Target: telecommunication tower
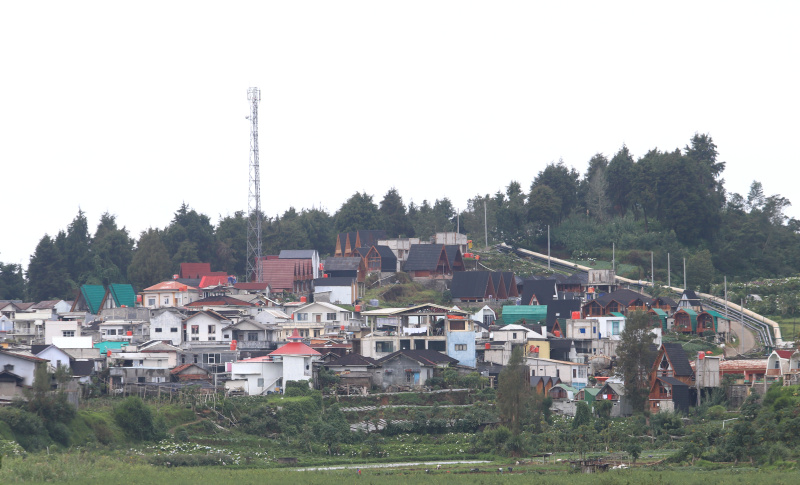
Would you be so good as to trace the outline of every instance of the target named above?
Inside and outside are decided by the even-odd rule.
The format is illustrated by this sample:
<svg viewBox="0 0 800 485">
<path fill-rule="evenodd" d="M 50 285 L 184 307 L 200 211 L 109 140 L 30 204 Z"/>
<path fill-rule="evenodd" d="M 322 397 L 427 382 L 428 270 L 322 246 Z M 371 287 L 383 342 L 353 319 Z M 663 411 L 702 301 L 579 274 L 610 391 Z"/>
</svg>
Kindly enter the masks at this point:
<svg viewBox="0 0 800 485">
<path fill-rule="evenodd" d="M 260 90 L 255 87 L 249 87 L 247 96 L 250 103 L 250 114 L 249 118 L 251 122 L 250 144 L 248 213 L 246 281 L 251 281 L 251 277 L 256 282 L 263 282 L 263 271 L 261 262 L 262 254 L 262 243 L 261 239 L 262 229 L 262 222 L 260 192 L 260 173 L 258 139 L 258 107 L 261 97 Z"/>
</svg>

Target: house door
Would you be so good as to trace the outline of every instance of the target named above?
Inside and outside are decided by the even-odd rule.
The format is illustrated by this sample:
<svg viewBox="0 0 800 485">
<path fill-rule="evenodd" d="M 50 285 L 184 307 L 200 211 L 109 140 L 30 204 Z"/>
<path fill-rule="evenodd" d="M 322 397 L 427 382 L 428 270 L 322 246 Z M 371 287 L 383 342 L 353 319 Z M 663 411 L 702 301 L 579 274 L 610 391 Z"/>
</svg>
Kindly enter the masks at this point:
<svg viewBox="0 0 800 485">
<path fill-rule="evenodd" d="M 415 372 L 414 375 L 414 386 L 419 386 L 420 377 L 420 373 L 419 372 Z"/>
</svg>

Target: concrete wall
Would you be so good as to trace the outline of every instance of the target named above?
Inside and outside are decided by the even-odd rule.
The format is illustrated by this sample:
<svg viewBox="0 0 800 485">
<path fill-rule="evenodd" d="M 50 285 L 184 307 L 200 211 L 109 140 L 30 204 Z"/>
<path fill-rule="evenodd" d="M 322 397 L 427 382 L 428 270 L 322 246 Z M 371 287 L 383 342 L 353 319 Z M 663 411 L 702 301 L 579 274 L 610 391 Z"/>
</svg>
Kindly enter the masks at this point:
<svg viewBox="0 0 800 485">
<path fill-rule="evenodd" d="M 473 331 L 469 330 L 465 331 L 451 331 L 446 333 L 447 341 L 447 356 L 458 359 L 460 364 L 472 367 L 476 367 L 475 346 L 475 335 Z M 467 349 L 457 351 L 455 345 L 465 345 Z"/>
<path fill-rule="evenodd" d="M 414 360 L 401 356 L 383 364 L 383 378 L 381 386 L 385 389 L 391 386 L 398 387 L 420 387 L 424 386 L 428 379 L 433 376 L 433 369 L 424 367 Z M 410 381 L 406 369 L 412 369 Z"/>
<path fill-rule="evenodd" d="M 150 324 L 150 331 L 149 338 L 155 340 L 168 340 L 174 345 L 180 345 L 182 341 L 182 320 L 180 315 L 166 311 L 154 317 L 151 317 Z"/>
</svg>

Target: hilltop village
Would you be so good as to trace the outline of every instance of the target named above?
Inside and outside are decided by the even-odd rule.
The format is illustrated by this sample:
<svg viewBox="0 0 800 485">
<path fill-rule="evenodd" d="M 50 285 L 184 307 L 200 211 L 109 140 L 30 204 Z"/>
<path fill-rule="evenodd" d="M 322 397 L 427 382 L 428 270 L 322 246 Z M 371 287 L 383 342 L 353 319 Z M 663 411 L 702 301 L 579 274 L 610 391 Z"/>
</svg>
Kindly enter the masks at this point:
<svg viewBox="0 0 800 485">
<path fill-rule="evenodd" d="M 135 292 L 129 284 L 83 285 L 74 301 L 0 302 L 1 402 L 24 397 L 24 390 L 34 385 L 37 366 L 68 370 L 75 403 L 99 382 L 108 394 L 143 394 L 199 386 L 202 392 L 252 396 L 283 393 L 289 381 L 304 381 L 312 388 L 327 388 L 319 373 L 337 376 L 330 392 L 366 395 L 373 392 L 426 391 L 437 385 L 444 370 L 482 378 L 492 388 L 515 348 L 521 348 L 530 388 L 553 399 L 553 411 L 574 416 L 577 402 L 612 401 L 614 417 L 633 413 L 616 367 L 617 350 L 629 313 L 639 310 L 650 315 L 653 338 L 648 405 L 651 412 L 687 411 L 699 395 L 719 387 L 727 374 L 737 376 L 733 399 L 743 399 L 751 388 L 763 392 L 773 380 L 795 383 L 800 363 L 800 353 L 776 349 L 767 359 L 729 360 L 713 351 L 689 355 L 679 343 L 661 342 L 664 335 L 693 335 L 718 345 L 730 340 L 732 322 L 709 307 L 690 289 L 677 298 L 655 297 L 619 286 L 612 269 L 520 279 L 514 272 L 484 271 L 464 234 L 440 233 L 430 240 L 386 238 L 385 232 L 372 230 L 338 234 L 334 256 L 321 260 L 316 250 L 286 250 L 258 261 L 261 282 L 240 282 L 224 272 L 212 271 L 210 263 L 183 263 L 174 278 Z M 392 287 L 404 278 L 443 292 L 451 301 L 389 308 L 379 300 L 364 300 L 366 285 Z"/>
</svg>

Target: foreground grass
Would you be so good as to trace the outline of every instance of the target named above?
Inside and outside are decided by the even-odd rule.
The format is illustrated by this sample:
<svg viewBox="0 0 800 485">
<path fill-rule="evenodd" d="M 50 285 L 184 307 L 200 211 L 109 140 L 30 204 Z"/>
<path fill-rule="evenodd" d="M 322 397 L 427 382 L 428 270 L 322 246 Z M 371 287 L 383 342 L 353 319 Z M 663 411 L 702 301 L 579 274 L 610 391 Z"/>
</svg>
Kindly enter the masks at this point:
<svg viewBox="0 0 800 485">
<path fill-rule="evenodd" d="M 494 483 L 579 484 L 610 484 L 614 483 L 703 485 L 720 483 L 731 484 L 767 483 L 775 485 L 800 483 L 800 471 L 792 470 L 722 467 L 686 467 L 655 469 L 616 470 L 601 474 L 589 475 L 570 472 L 566 465 L 540 465 L 518 466 L 504 461 L 475 465 L 446 465 L 438 471 L 434 466 L 418 465 L 387 469 L 362 469 L 360 475 L 356 469 L 320 471 L 297 471 L 293 469 L 253 469 L 226 467 L 186 467 L 176 468 L 151 466 L 135 454 L 114 456 L 84 453 L 51 454 L 29 455 L 25 458 L 6 458 L 0 471 L 0 483 L 59 483 L 88 485 L 95 484 L 123 483 L 132 484 L 235 483 L 239 484 L 288 483 L 295 484 L 364 483 L 388 485 L 399 483 L 421 482 L 437 484 Z M 508 473 L 508 466 L 513 466 L 513 472 Z M 500 466 L 504 469 L 502 473 L 497 471 Z"/>
</svg>

